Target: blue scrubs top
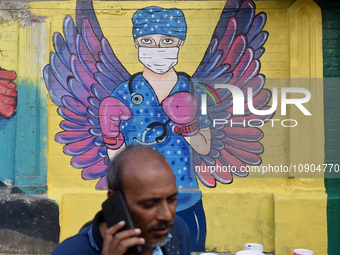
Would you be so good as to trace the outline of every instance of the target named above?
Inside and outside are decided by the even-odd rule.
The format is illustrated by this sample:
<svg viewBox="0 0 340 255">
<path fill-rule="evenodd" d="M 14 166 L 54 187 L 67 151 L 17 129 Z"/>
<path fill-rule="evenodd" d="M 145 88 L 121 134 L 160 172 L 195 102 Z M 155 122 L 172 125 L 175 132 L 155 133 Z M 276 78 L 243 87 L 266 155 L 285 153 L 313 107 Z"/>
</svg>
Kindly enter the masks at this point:
<svg viewBox="0 0 340 255">
<path fill-rule="evenodd" d="M 160 152 L 166 159 L 172 168 L 176 179 L 177 188 L 179 189 L 177 211 L 181 211 L 191 207 L 201 199 L 201 195 L 194 172 L 192 150 L 189 144 L 185 141 L 184 137 L 175 133 L 171 129 L 172 125 L 174 124 L 164 112 L 153 89 L 141 74 L 137 74 L 130 83 L 129 89 L 129 81 L 121 83 L 113 92 L 111 96 L 119 99 L 127 105 L 131 111 L 132 117 L 126 121 L 121 121 L 120 126 L 121 131 L 125 137 L 125 141 L 127 146 L 144 144 Z M 178 75 L 178 81 L 172 90 L 170 94 L 171 95 L 177 92 L 181 92 L 185 91 L 190 92 L 190 81 L 188 77 L 183 75 Z M 197 115 L 200 125 L 200 129 L 210 125 L 210 121 L 207 116 L 201 116 L 199 110 Z M 140 104 L 134 104 L 133 99 L 137 93 L 143 96 L 143 100 L 139 100 Z M 166 128 L 168 133 L 163 139 L 158 139 L 164 132 Z M 154 123 L 153 127 L 151 123 Z"/>
</svg>

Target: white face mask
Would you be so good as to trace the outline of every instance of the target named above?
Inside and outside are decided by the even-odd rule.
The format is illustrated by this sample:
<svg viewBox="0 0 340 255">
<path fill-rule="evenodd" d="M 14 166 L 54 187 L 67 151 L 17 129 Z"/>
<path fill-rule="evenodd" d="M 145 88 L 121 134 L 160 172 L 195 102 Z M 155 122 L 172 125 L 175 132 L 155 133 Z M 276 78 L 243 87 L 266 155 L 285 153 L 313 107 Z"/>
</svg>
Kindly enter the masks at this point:
<svg viewBox="0 0 340 255">
<path fill-rule="evenodd" d="M 146 67 L 152 71 L 157 74 L 161 74 L 165 73 L 178 63 L 178 56 L 179 48 L 177 47 L 162 48 L 156 47 L 140 47 L 138 48 L 139 52 L 139 61 Z"/>
</svg>

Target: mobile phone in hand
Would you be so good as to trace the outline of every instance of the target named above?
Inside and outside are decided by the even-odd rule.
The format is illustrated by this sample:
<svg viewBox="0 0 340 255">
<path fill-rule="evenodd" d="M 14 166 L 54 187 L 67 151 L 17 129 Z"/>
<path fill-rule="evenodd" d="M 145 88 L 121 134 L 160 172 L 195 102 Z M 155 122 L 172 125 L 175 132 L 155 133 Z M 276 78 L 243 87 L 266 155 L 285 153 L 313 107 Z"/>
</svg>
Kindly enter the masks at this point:
<svg viewBox="0 0 340 255">
<path fill-rule="evenodd" d="M 125 221 L 125 227 L 118 231 L 130 230 L 135 228 L 123 194 L 121 191 L 117 190 L 102 204 L 102 209 L 106 223 L 108 228 L 120 222 L 121 221 Z M 140 245 L 129 248 L 125 254 L 126 255 L 139 255 L 142 253 L 142 249 Z"/>
</svg>

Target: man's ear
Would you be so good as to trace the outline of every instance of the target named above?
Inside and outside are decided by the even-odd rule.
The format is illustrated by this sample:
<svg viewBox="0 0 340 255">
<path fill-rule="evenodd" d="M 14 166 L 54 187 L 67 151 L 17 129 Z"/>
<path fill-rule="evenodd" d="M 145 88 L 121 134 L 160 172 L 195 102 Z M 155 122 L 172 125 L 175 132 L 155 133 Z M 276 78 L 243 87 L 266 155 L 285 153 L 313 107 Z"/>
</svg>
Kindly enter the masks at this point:
<svg viewBox="0 0 340 255">
<path fill-rule="evenodd" d="M 115 192 L 111 189 L 109 189 L 107 193 L 107 197 L 109 197 Z"/>
<path fill-rule="evenodd" d="M 135 47 L 138 49 L 139 48 L 139 44 L 137 39 L 135 39 L 134 44 L 135 42 Z"/>
</svg>

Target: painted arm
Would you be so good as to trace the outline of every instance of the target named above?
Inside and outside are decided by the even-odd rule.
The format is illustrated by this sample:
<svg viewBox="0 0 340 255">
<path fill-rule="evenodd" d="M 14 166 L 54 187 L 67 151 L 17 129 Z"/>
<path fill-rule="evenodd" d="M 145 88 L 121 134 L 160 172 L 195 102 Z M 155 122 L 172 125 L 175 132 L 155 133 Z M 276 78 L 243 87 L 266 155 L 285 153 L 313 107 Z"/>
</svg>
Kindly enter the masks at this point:
<svg viewBox="0 0 340 255">
<path fill-rule="evenodd" d="M 201 155 L 208 155 L 210 151 L 211 145 L 211 134 L 210 127 L 208 127 L 200 129 L 196 135 L 190 137 L 184 137 L 185 139 L 195 151 Z"/>
</svg>

